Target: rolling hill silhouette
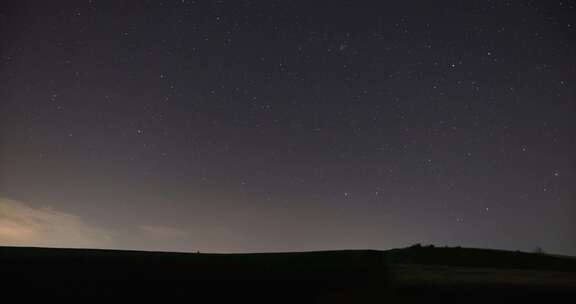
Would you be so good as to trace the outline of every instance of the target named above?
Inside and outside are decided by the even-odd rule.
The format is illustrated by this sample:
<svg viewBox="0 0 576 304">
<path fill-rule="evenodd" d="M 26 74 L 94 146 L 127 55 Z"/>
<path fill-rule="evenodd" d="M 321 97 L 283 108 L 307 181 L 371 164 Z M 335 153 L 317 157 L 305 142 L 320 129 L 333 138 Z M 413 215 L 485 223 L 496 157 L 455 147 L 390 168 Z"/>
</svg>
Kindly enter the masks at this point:
<svg viewBox="0 0 576 304">
<path fill-rule="evenodd" d="M 21 290 L 27 296 L 46 295 L 45 290 L 53 294 L 100 297 L 111 293 L 132 299 L 157 297 L 162 300 L 177 296 L 192 299 L 204 299 L 212 301 L 249 301 L 302 303 L 307 302 L 372 302 L 394 300 L 414 301 L 441 299 L 445 302 L 471 296 L 476 300 L 503 299 L 539 299 L 546 300 L 576 295 L 576 259 L 551 255 L 495 250 L 463 248 L 439 248 L 415 246 L 407 248 L 384 251 L 368 250 L 352 250 L 305 252 L 234 254 L 150 252 L 90 249 L 71 249 L 16 247 L 0 247 L 0 267 L 4 287 Z"/>
</svg>

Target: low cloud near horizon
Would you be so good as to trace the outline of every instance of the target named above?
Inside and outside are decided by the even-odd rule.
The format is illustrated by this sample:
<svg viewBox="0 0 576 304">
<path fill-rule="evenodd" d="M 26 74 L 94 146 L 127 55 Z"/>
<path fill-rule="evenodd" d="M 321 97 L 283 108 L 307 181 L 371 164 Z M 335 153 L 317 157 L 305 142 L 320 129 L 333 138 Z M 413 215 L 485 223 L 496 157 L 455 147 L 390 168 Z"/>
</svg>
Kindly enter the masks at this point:
<svg viewBox="0 0 576 304">
<path fill-rule="evenodd" d="M 195 249 L 189 247 L 191 234 L 186 230 L 175 227 L 159 225 L 144 225 L 125 227 L 121 230 L 115 230 L 89 223 L 80 216 L 61 210 L 57 210 L 51 207 L 38 207 L 16 200 L 0 197 L 0 246 L 60 247 L 65 248 L 99 248 L 145 250 L 159 250 L 163 251 L 178 250 L 183 251 Z"/>
<path fill-rule="evenodd" d="M 47 207 L 37 207 L 31 206 L 19 201 L 5 198 L 0 198 L 0 245 L 25 246 L 50 247 L 96 248 L 108 247 L 112 244 L 113 236 L 113 232 L 109 230 L 91 225 L 87 223 L 79 216 Z"/>
</svg>

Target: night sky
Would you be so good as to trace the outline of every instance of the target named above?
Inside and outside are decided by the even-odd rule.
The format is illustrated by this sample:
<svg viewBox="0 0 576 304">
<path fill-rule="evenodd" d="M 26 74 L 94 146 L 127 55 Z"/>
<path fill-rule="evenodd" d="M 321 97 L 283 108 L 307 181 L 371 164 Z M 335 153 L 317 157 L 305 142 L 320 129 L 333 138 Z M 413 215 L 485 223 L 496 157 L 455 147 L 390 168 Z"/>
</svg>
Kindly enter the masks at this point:
<svg viewBox="0 0 576 304">
<path fill-rule="evenodd" d="M 386 249 L 418 243 L 531 251 L 538 246 L 548 252 L 576 255 L 576 1 L 232 1 L 13 1 L 0 4 L 0 245 L 21 245 L 217 252 L 288 251 L 361 248 Z"/>
</svg>

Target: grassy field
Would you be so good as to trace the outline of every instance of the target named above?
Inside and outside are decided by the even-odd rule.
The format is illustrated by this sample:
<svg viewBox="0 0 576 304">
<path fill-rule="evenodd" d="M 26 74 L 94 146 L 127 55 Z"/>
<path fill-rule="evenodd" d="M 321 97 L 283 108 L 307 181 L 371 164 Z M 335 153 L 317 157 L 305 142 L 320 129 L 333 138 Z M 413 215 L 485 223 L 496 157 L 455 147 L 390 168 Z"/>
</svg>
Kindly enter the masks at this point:
<svg viewBox="0 0 576 304">
<path fill-rule="evenodd" d="M 0 247 L 0 273 L 6 290 L 24 289 L 23 295 L 43 295 L 26 292 L 28 290 L 61 291 L 60 295 L 72 294 L 101 296 L 111 291 L 130 297 L 158 297 L 162 301 L 177 295 L 192 299 L 207 299 L 211 301 L 252 301 L 274 303 L 385 303 L 441 299 L 445 302 L 457 301 L 463 297 L 485 301 L 508 298 L 512 300 L 525 299 L 538 299 L 547 300 L 576 295 L 576 259 L 549 255 L 481 249 L 415 247 L 385 251 L 362 250 L 278 253 L 234 254 L 177 253 L 78 249 L 63 249 Z"/>
<path fill-rule="evenodd" d="M 466 267 L 431 265 L 397 264 L 392 267 L 395 279 L 405 285 L 422 285 L 451 286 L 455 287 L 462 286 L 486 285 L 501 286 L 520 286 L 541 288 L 542 287 L 559 287 L 572 288 L 576 289 L 576 276 L 573 272 L 514 269 L 490 268 Z"/>
</svg>

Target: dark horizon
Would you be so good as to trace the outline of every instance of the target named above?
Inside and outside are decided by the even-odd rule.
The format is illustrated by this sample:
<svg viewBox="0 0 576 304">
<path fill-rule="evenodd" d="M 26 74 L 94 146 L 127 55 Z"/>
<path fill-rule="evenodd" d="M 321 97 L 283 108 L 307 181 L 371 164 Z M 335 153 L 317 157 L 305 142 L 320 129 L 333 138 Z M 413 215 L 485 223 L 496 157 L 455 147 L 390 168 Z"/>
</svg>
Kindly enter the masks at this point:
<svg viewBox="0 0 576 304">
<path fill-rule="evenodd" d="M 362 249 L 384 250 L 419 244 L 532 251 L 539 246 L 545 252 L 576 256 L 576 21 L 575 2 L 522 1 L 406 1 L 391 3 L 376 1 L 147 1 L 7 1 L 0 10 L 0 221 L 0 246 L 14 245 L 203 252 L 269 252 Z"/>
<path fill-rule="evenodd" d="M 99 247 L 62 247 L 40 246 L 18 245 L 0 245 L 0 249 L 48 250 L 81 251 L 103 251 L 135 253 L 160 254 L 184 254 L 227 255 L 242 255 L 265 254 L 297 254 L 320 253 L 336 253 L 373 252 L 384 253 L 401 250 L 409 250 L 415 247 L 423 248 L 427 249 L 468 250 L 489 251 L 525 254 L 573 259 L 576 259 L 576 255 L 560 254 L 552 252 L 543 251 L 537 251 L 542 248 L 536 248 L 531 251 L 527 251 L 492 248 L 468 247 L 456 246 L 452 247 L 448 246 L 433 244 L 426 244 L 416 243 L 405 247 L 399 247 L 384 249 L 378 249 L 362 248 L 350 249 L 346 248 L 325 250 L 320 249 L 316 250 L 288 251 L 253 251 L 232 252 L 192 251 L 174 251 L 158 249 L 159 250 L 137 249 L 124 249 Z"/>
</svg>

